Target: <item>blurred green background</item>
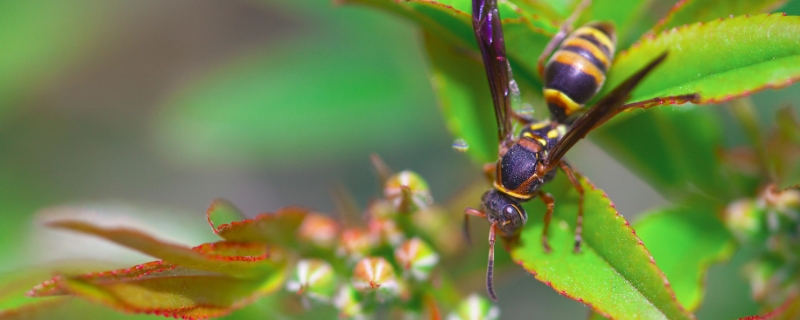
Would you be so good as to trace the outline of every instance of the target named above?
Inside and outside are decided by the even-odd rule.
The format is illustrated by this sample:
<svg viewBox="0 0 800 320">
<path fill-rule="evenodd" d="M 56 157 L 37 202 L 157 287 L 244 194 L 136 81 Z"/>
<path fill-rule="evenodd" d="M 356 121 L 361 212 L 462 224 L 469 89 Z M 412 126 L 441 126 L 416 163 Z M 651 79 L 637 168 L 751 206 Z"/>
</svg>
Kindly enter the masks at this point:
<svg viewBox="0 0 800 320">
<path fill-rule="evenodd" d="M 362 7 L 339 7 L 326 0 L 130 1 L 73 1 L 0 1 L 0 190 L 1 274 L 34 266 L 56 267 L 64 259 L 93 259 L 128 265 L 152 259 L 94 239 L 41 229 L 34 218 L 44 209 L 71 204 L 47 211 L 99 215 L 146 226 L 160 237 L 191 245 L 214 239 L 202 214 L 215 197 L 227 198 L 251 215 L 296 203 L 328 213 L 336 210 L 329 192 L 338 182 L 349 188 L 362 206 L 380 191 L 369 163 L 369 153 L 379 153 L 392 168 L 415 170 L 428 180 L 435 198 L 442 203 L 471 181 L 482 178 L 479 167 L 451 148 L 453 138 L 446 132 L 427 75 L 427 67 L 415 27 L 398 18 Z M 573 163 L 611 196 L 622 214 L 631 220 L 637 213 L 666 203 L 664 199 L 591 143 L 581 143 L 568 155 Z M 515 274 L 498 276 L 499 305 L 505 316 L 541 314 L 543 318 L 584 318 L 589 309 L 554 292 L 520 269 Z M 742 316 L 756 308 L 746 300 L 747 288 L 734 263 L 713 269 L 709 280 L 711 296 L 700 313 L 712 318 Z M 776 107 L 791 100 L 797 89 L 757 94 L 756 101 Z M 236 312 L 231 318 L 260 318 L 270 308 L 256 307 L 257 312 Z M 672 3 L 665 1 L 650 18 L 655 21 Z M 96 316 L 105 319 L 108 311 Z"/>
</svg>

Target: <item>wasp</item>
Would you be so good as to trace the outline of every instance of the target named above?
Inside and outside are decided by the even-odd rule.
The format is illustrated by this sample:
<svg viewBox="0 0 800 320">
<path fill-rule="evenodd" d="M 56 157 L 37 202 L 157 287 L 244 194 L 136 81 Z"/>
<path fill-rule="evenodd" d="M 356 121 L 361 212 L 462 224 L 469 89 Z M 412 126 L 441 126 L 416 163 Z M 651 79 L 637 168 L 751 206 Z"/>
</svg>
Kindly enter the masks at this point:
<svg viewBox="0 0 800 320">
<path fill-rule="evenodd" d="M 572 24 L 589 4 L 588 0 L 582 1 L 545 48 L 538 59 L 537 70 L 544 83 L 544 97 L 551 115 L 550 119 L 539 121 L 515 112 L 512 108 L 512 99 L 519 94 L 505 51 L 504 38 L 496 0 L 473 0 L 473 28 L 480 51 L 490 87 L 498 130 L 498 160 L 483 167 L 488 176 L 493 178 L 493 188 L 483 194 L 480 209 L 466 208 L 465 227 L 469 216 L 484 218 L 491 224 L 489 232 L 489 252 L 486 282 L 488 295 L 494 300 L 498 300 L 493 288 L 494 246 L 498 228 L 507 238 L 515 235 L 526 222 L 527 214 L 520 203 L 539 197 L 546 206 L 542 242 L 545 252 L 551 251 L 547 238 L 548 229 L 555 205 L 554 197 L 540 190 L 542 186 L 554 178 L 559 168 L 565 173 L 580 196 L 575 232 L 574 252 L 580 252 L 583 214 L 583 189 L 578 180 L 579 174 L 562 158 L 578 141 L 595 128 L 622 111 L 638 107 L 643 108 L 668 100 L 680 103 L 697 100 L 700 95 L 694 94 L 665 97 L 625 104 L 634 88 L 653 70 L 667 58 L 667 51 L 661 54 L 623 82 L 583 113 L 584 104 L 594 97 L 602 86 L 613 59 L 616 43 L 615 28 L 610 22 L 591 22 L 573 31 Z M 519 136 L 515 138 L 512 126 L 512 119 L 523 124 Z"/>
</svg>

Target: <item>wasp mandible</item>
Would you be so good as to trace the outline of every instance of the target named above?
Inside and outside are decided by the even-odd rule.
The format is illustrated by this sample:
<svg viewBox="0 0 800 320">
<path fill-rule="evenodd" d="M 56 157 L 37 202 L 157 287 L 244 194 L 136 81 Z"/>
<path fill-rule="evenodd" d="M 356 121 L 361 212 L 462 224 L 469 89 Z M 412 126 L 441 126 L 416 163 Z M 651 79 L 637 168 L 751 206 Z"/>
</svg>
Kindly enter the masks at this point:
<svg viewBox="0 0 800 320">
<path fill-rule="evenodd" d="M 492 300 L 497 300 L 492 284 L 495 240 L 498 228 L 507 237 L 514 235 L 526 222 L 527 214 L 520 204 L 538 196 L 546 206 L 542 241 L 545 252 L 551 251 L 547 238 L 548 229 L 555 204 L 554 197 L 540 190 L 542 186 L 554 178 L 560 167 L 579 194 L 579 209 L 576 223 L 574 251 L 579 252 L 582 239 L 583 199 L 584 191 L 578 180 L 578 175 L 562 157 L 578 141 L 595 128 L 622 111 L 633 108 L 650 106 L 668 100 L 680 103 L 698 100 L 698 94 L 665 97 L 625 104 L 632 91 L 641 80 L 666 59 L 667 52 L 661 54 L 623 82 L 584 113 L 580 114 L 584 104 L 597 94 L 605 80 L 605 73 L 610 68 L 616 45 L 614 26 L 607 22 L 591 22 L 572 32 L 572 24 L 591 1 L 584 0 L 564 23 L 539 57 L 538 64 L 539 75 L 544 81 L 544 97 L 551 114 L 551 119 L 538 121 L 517 113 L 512 108 L 511 100 L 516 92 L 511 69 L 505 51 L 504 38 L 496 0 L 473 0 L 473 28 L 481 53 L 491 92 L 498 130 L 498 162 L 484 166 L 488 176 L 493 176 L 493 188 L 482 195 L 481 209 L 466 208 L 465 226 L 470 215 L 487 219 L 491 224 L 489 234 L 489 258 L 487 270 L 487 291 Z M 513 137 L 512 118 L 521 123 L 523 127 L 518 137 Z M 556 50 L 545 66 L 544 61 Z"/>
</svg>

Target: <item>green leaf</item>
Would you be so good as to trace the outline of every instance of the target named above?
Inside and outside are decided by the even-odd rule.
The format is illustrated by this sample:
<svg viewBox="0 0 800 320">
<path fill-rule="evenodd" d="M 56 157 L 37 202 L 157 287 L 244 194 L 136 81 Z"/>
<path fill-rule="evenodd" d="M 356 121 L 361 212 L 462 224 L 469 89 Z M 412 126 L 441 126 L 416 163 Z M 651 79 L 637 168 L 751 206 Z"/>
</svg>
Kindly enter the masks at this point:
<svg viewBox="0 0 800 320">
<path fill-rule="evenodd" d="M 259 279 L 242 279 L 155 261 L 130 268 L 75 276 L 57 276 L 33 289 L 29 295 L 37 297 L 59 295 L 72 295 L 125 312 L 152 314 L 185 319 L 201 319 L 224 315 L 253 302 L 256 298 L 273 292 L 279 288 L 286 276 L 284 262 L 275 263 L 269 276 Z"/>
<path fill-rule="evenodd" d="M 634 225 L 638 235 L 650 251 L 657 264 L 667 277 L 679 301 L 683 306 L 692 311 L 697 310 L 703 299 L 705 275 L 711 264 L 729 259 L 736 247 L 734 239 L 717 216 L 716 210 L 712 207 L 695 202 L 680 207 L 658 210 L 651 212 Z"/>
<path fill-rule="evenodd" d="M 538 203 L 525 205 L 529 215 L 529 221 L 520 234 L 519 240 L 509 245 L 512 258 L 537 278 L 562 294 L 590 305 L 594 310 L 614 318 L 673 319 L 688 319 L 693 318 L 679 304 L 663 273 L 656 266 L 647 250 L 623 217 L 617 213 L 613 205 L 602 190 L 596 189 L 585 177 L 580 180 L 585 191 L 583 238 L 582 253 L 576 254 L 572 249 L 577 210 L 577 191 L 561 173 L 554 181 L 545 186 L 546 190 L 554 196 L 556 203 L 549 234 L 552 252 L 544 253 L 541 239 L 543 224 L 538 222 L 542 219 L 543 207 Z"/>
<path fill-rule="evenodd" d="M 502 21 L 508 58 L 511 62 L 515 77 L 518 82 L 536 84 L 537 91 L 541 89 L 541 82 L 536 71 L 536 65 L 539 53 L 543 51 L 551 36 L 557 31 L 558 25 L 551 20 L 544 19 L 553 13 L 541 5 L 524 5 L 518 6 L 510 2 L 500 1 L 498 7 Z M 426 0 L 403 1 L 365 0 L 340 0 L 340 2 L 350 4 L 362 4 L 389 11 L 411 20 L 436 37 L 438 41 L 444 41 L 460 50 L 471 50 L 478 60 L 480 60 L 472 27 L 471 16 L 471 1 L 461 0 L 440 1 Z"/>
<path fill-rule="evenodd" d="M 433 85 L 438 94 L 440 104 L 447 120 L 447 126 L 456 138 L 465 139 L 469 145 L 469 154 L 478 162 L 482 163 L 496 160 L 497 151 L 496 130 L 488 84 L 472 30 L 471 2 L 466 0 L 436 1 L 423 0 L 417 1 L 341 0 L 342 3 L 367 5 L 397 14 L 421 26 L 426 32 L 425 40 L 427 52 L 432 63 Z M 523 90 L 523 102 L 539 105 L 537 98 L 541 95 L 541 82 L 536 72 L 536 54 L 542 51 L 557 27 L 553 20 L 544 18 L 554 14 L 546 5 L 520 1 L 519 6 L 502 0 L 498 5 L 502 17 L 508 57 L 511 62 L 516 81 Z"/>
<path fill-rule="evenodd" d="M 224 239 L 235 242 L 255 242 L 267 244 L 274 244 L 286 248 L 295 248 L 298 246 L 296 232 L 310 210 L 298 207 L 286 207 L 278 210 L 274 213 L 264 213 L 253 218 L 221 225 L 215 225 L 209 220 L 211 226 L 215 233 Z"/>
<path fill-rule="evenodd" d="M 716 19 L 748 14 L 767 13 L 778 8 L 787 2 L 786 0 L 761 0 L 757 1 L 741 0 L 683 0 L 676 3 L 672 8 L 668 14 L 653 27 L 652 31 L 656 33 L 665 30 L 697 22 L 707 22 Z"/>
<path fill-rule="evenodd" d="M 479 163 L 496 162 L 498 145 L 495 122 L 485 120 L 494 118 L 494 114 L 488 85 L 481 61 L 475 59 L 467 53 L 434 38 L 429 33 L 425 33 L 424 39 L 428 55 L 431 62 L 431 80 L 438 97 L 440 107 L 445 117 L 448 129 L 456 137 L 465 140 L 469 146 L 468 153 Z"/>
<path fill-rule="evenodd" d="M 205 244 L 194 248 L 168 243 L 136 230 L 120 227 L 101 227 L 87 222 L 76 220 L 55 220 L 47 223 L 47 226 L 67 229 L 97 236 L 141 252 L 187 268 L 224 273 L 232 276 L 245 278 L 259 277 L 269 270 L 270 257 L 274 252 L 267 245 L 260 243 L 241 243 L 219 242 L 211 244 Z"/>
<path fill-rule="evenodd" d="M 591 133 L 590 137 L 613 157 L 623 162 L 625 166 L 647 181 L 664 196 L 676 200 L 699 194 L 709 195 L 720 200 L 729 199 L 738 193 L 735 185 L 731 185 L 722 171 L 716 150 L 723 146 L 723 128 L 715 109 L 700 107 L 685 106 L 678 108 L 665 107 L 624 113 Z"/>
<path fill-rule="evenodd" d="M 769 15 L 743 16 L 704 23 L 699 23 L 664 32 L 653 37 L 648 37 L 616 57 L 606 83 L 597 97 L 603 96 L 662 52 L 669 51 L 669 56 L 665 62 L 651 73 L 634 91 L 630 102 L 675 95 L 697 93 L 701 95 L 701 103 L 718 103 L 768 88 L 778 88 L 788 86 L 800 77 L 800 16 Z"/>
<path fill-rule="evenodd" d="M 210 225 L 214 226 L 217 225 L 229 224 L 233 222 L 244 220 L 246 218 L 242 212 L 231 203 L 229 201 L 222 199 L 215 199 L 210 206 L 206 213 L 207 219 Z"/>
<path fill-rule="evenodd" d="M 342 3 L 367 5 L 397 14 L 421 26 L 426 33 L 425 40 L 428 54 L 432 63 L 433 85 L 438 94 L 439 101 L 447 120 L 447 126 L 456 138 L 465 139 L 469 145 L 469 153 L 476 162 L 483 163 L 496 160 L 496 130 L 487 80 L 476 45 L 471 20 L 471 2 L 463 0 L 453 1 L 431 1 L 427 0 L 411 1 L 357 0 L 341 0 Z M 519 7 L 509 2 L 499 2 L 498 6 L 502 17 L 508 57 L 511 62 L 515 78 L 523 94 L 522 101 L 539 105 L 542 85 L 536 70 L 537 59 L 557 27 L 552 19 L 545 18 L 553 15 L 552 11 L 541 5 L 519 3 Z"/>
</svg>

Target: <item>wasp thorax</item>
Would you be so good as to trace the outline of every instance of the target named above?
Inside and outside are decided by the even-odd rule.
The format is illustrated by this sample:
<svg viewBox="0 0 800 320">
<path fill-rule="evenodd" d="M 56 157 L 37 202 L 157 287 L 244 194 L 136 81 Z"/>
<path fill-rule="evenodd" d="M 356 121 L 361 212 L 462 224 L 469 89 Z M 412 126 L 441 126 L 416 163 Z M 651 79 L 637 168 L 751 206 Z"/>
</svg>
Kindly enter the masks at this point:
<svg viewBox="0 0 800 320">
<path fill-rule="evenodd" d="M 497 223 L 497 227 L 508 236 L 513 235 L 518 229 L 524 225 L 527 219 L 527 214 L 517 201 L 505 194 L 493 189 L 486 192 L 482 198 L 482 205 L 485 213 L 490 223 Z"/>
</svg>

